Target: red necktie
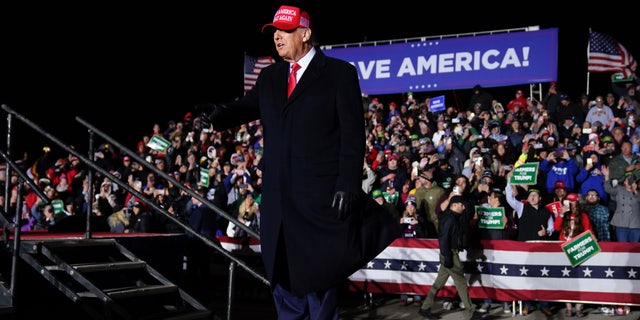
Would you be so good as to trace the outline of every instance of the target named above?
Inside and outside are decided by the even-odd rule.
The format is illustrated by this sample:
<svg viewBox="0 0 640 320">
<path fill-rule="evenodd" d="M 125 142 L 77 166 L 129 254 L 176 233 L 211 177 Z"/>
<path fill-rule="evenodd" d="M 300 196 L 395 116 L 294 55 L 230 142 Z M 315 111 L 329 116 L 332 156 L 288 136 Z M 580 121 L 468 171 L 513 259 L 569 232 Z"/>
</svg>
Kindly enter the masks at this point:
<svg viewBox="0 0 640 320">
<path fill-rule="evenodd" d="M 287 97 L 289 97 L 294 88 L 295 88 L 297 80 L 296 79 L 296 75 L 297 71 L 301 68 L 300 65 L 295 62 L 294 62 L 289 76 L 287 92 Z"/>
</svg>

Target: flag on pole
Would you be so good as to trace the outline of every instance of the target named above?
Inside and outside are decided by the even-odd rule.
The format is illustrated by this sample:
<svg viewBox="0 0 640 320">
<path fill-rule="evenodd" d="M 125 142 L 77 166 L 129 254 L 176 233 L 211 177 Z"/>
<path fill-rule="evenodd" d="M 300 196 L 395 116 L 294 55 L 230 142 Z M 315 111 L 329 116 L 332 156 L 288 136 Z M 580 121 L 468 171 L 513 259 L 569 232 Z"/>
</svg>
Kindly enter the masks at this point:
<svg viewBox="0 0 640 320">
<path fill-rule="evenodd" d="M 592 31 L 590 34 L 588 58 L 588 72 L 621 72 L 624 78 L 635 75 L 635 71 L 637 67 L 637 62 L 624 46 L 607 34 Z"/>
<path fill-rule="evenodd" d="M 275 59 L 270 56 L 264 56 L 256 57 L 245 54 L 244 61 L 244 92 L 246 93 L 253 88 L 259 74 L 263 68 L 271 64 L 275 63 Z"/>
</svg>

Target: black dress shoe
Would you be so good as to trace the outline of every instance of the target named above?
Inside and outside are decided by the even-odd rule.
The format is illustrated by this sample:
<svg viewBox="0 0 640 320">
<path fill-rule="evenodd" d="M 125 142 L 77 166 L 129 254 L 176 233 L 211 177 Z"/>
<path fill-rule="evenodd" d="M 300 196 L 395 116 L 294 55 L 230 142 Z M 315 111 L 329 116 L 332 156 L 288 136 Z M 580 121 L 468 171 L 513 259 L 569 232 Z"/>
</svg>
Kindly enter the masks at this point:
<svg viewBox="0 0 640 320">
<path fill-rule="evenodd" d="M 431 309 L 424 309 L 420 308 L 418 312 L 418 313 L 426 319 L 431 320 L 436 320 L 440 319 L 440 317 L 431 313 Z"/>
</svg>

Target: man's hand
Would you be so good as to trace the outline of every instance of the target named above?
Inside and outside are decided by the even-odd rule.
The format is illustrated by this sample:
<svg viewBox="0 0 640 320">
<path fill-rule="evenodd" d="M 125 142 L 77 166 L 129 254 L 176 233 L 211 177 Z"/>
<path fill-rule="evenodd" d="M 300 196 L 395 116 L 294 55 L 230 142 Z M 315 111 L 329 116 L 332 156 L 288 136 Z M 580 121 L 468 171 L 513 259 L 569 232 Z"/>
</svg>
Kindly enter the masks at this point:
<svg viewBox="0 0 640 320">
<path fill-rule="evenodd" d="M 220 104 L 206 103 L 208 104 L 199 104 L 195 106 L 195 111 L 199 116 L 201 120 L 202 128 L 206 128 L 210 127 L 212 121 L 221 114 L 223 110 L 227 106 Z"/>
<path fill-rule="evenodd" d="M 453 256 L 451 255 L 447 255 L 446 257 L 445 255 L 444 266 L 446 268 L 452 268 L 454 264 L 453 261 Z"/>
<path fill-rule="evenodd" d="M 352 193 L 343 191 L 337 191 L 334 195 L 332 204 L 332 208 L 336 208 L 338 211 L 338 219 L 342 220 L 346 219 L 351 212 L 353 204 L 355 197 Z"/>
</svg>

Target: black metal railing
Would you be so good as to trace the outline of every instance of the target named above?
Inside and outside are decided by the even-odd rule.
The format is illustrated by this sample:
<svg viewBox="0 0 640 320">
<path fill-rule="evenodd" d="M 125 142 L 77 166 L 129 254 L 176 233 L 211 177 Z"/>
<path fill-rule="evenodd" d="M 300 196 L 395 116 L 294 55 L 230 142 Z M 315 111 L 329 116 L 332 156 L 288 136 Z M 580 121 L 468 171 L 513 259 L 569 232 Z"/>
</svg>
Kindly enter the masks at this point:
<svg viewBox="0 0 640 320">
<path fill-rule="evenodd" d="M 215 242 L 202 235 L 187 224 L 152 201 L 147 200 L 146 196 L 98 165 L 91 158 L 95 133 L 108 143 L 116 147 L 154 173 L 169 181 L 192 197 L 198 200 L 224 218 L 244 230 L 251 236 L 260 239 L 259 234 L 242 223 L 235 217 L 216 206 L 207 199 L 201 196 L 166 173 L 160 170 L 143 159 L 137 154 L 91 124 L 76 116 L 76 121 L 88 129 L 89 151 L 87 156 L 82 154 L 22 115 L 15 111 L 7 105 L 3 104 L 2 109 L 7 112 L 7 152 L 0 151 L 0 155 L 7 161 L 6 176 L 8 181 L 12 171 L 18 172 L 21 182 L 26 182 L 38 195 L 42 200 L 49 201 L 33 182 L 10 157 L 12 123 L 12 119 L 17 119 L 70 154 L 77 157 L 92 170 L 97 172 L 140 199 L 156 211 L 180 226 L 188 233 L 230 260 L 229 273 L 229 280 L 227 308 L 227 319 L 231 319 L 231 309 L 233 298 L 235 270 L 237 265 L 268 287 L 270 282 L 262 275 L 238 257 L 232 254 Z M 92 238 L 91 214 L 92 210 L 92 201 L 88 201 L 87 216 L 85 234 L 85 238 Z M 5 233 L 10 229 L 14 229 L 15 241 L 19 241 L 19 227 L 2 217 L 0 221 L 5 228 Z M 5 208 L 9 208 L 10 189 L 7 181 L 5 191 Z M 93 182 L 89 181 L 89 194 L 93 194 Z M 15 215 L 19 222 L 19 207 Z M 13 245 L 14 250 L 19 250 L 19 246 Z M 90 172 L 88 176 L 89 180 L 94 175 Z M 12 291 L 15 284 L 12 280 Z"/>
</svg>

